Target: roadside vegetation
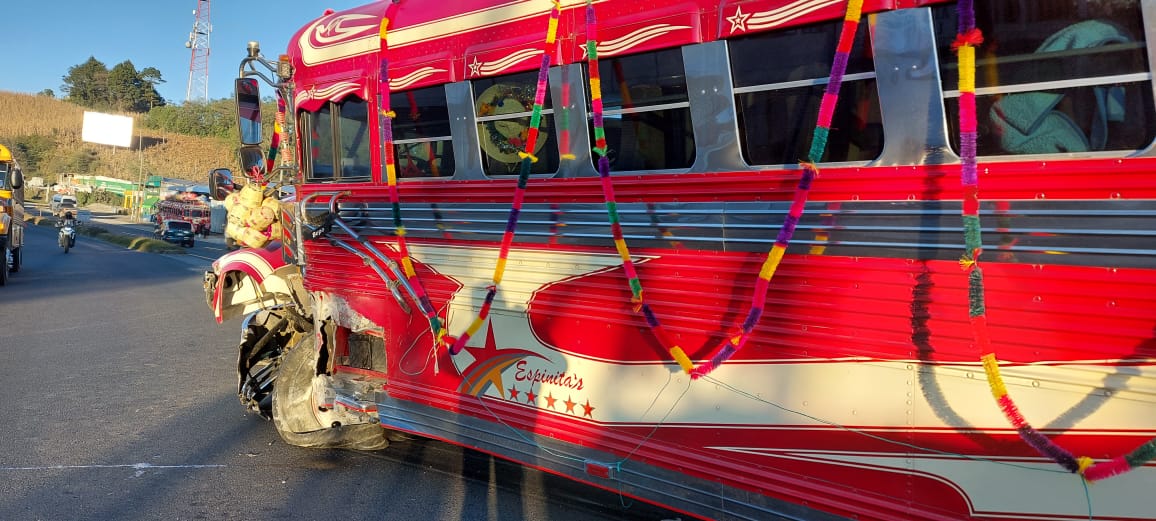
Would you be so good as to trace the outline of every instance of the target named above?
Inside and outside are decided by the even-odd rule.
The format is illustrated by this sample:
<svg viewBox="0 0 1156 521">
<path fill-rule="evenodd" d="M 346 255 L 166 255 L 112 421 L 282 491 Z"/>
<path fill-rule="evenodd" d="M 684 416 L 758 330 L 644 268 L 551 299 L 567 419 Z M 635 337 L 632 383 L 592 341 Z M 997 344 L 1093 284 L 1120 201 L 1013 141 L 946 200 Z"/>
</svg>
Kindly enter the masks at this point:
<svg viewBox="0 0 1156 521">
<path fill-rule="evenodd" d="M 35 95 L 0 91 L 0 142 L 13 152 L 27 177 L 42 177 L 47 184 L 55 183 L 60 174 L 99 175 L 135 182 L 153 175 L 204 183 L 209 170 L 221 167 L 236 168 L 237 131 L 234 103 L 231 98 L 176 104 L 160 98 L 153 86 L 164 81 L 155 68 L 147 67 L 139 71 L 127 60 L 109 69 L 94 57 L 70 69 L 64 74 L 61 94 L 47 89 Z M 91 143 L 82 141 L 83 114 L 90 111 L 133 117 L 133 135 L 131 145 L 126 148 Z M 266 140 L 271 136 L 276 105 L 271 98 L 264 101 Z"/>
<path fill-rule="evenodd" d="M 154 175 L 203 183 L 209 171 L 222 166 L 235 168 L 235 140 L 228 137 L 190 135 L 164 129 L 156 129 L 140 125 L 141 118 L 147 120 L 148 115 L 124 114 L 134 117 L 134 134 L 131 148 L 122 148 L 85 142 L 81 140 L 84 107 L 44 96 L 13 93 L 0 91 L 0 141 L 13 152 L 28 177 L 42 177 L 47 184 L 56 182 L 60 174 L 99 175 L 133 182 Z M 152 110 L 179 111 L 180 107 L 157 107 Z M 204 110 L 205 106 L 197 106 L 196 111 Z M 231 112 L 231 102 L 215 102 L 228 104 Z"/>
</svg>

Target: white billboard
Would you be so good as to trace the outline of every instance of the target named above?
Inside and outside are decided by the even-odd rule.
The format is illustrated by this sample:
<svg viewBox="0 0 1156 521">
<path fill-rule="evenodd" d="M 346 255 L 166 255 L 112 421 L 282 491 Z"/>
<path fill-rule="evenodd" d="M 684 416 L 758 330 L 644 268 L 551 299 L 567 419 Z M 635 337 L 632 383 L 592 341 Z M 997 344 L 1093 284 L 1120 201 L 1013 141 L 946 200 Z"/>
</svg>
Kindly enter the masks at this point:
<svg viewBox="0 0 1156 521">
<path fill-rule="evenodd" d="M 82 130 L 82 141 L 130 148 L 133 130 L 133 118 L 129 117 L 85 111 Z"/>
</svg>

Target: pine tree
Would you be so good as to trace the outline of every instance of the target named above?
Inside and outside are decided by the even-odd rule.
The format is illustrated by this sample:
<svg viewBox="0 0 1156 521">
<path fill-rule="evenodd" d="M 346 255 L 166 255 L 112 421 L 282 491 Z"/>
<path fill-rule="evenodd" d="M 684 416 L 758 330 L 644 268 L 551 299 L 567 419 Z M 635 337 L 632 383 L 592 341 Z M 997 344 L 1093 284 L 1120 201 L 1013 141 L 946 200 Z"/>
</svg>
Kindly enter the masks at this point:
<svg viewBox="0 0 1156 521">
<path fill-rule="evenodd" d="M 62 90 L 67 100 L 86 107 L 95 108 L 108 108 L 108 80 L 109 72 L 105 64 L 91 56 L 88 60 L 81 64 L 68 68 L 68 74 L 63 77 Z"/>
<path fill-rule="evenodd" d="M 112 68 L 108 74 L 107 90 L 109 106 L 115 110 L 125 112 L 136 109 L 137 101 L 143 97 L 144 86 L 140 76 L 131 61 L 126 60 Z"/>
</svg>

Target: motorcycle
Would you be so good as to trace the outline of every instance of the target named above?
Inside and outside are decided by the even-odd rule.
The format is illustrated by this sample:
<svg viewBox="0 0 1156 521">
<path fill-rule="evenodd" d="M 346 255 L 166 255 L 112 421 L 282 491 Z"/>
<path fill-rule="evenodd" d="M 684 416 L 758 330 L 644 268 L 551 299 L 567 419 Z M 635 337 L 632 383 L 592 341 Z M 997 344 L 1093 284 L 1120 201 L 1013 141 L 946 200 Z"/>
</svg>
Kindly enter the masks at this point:
<svg viewBox="0 0 1156 521">
<path fill-rule="evenodd" d="M 69 249 L 75 246 L 76 236 L 75 224 L 70 221 L 67 221 L 58 223 L 58 243 L 67 255 Z"/>
</svg>

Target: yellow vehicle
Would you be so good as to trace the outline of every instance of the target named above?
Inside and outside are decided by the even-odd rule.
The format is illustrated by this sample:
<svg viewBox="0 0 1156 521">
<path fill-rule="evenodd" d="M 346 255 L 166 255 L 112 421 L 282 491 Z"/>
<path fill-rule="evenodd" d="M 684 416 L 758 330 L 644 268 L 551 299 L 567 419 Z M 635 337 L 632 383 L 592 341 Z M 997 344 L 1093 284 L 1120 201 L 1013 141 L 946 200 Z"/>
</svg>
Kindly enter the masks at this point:
<svg viewBox="0 0 1156 521">
<path fill-rule="evenodd" d="M 24 187 L 22 171 L 8 148 L 0 144 L 0 262 L 0 286 L 5 285 L 10 272 L 19 272 L 22 261 L 22 247 L 24 243 Z"/>
</svg>

